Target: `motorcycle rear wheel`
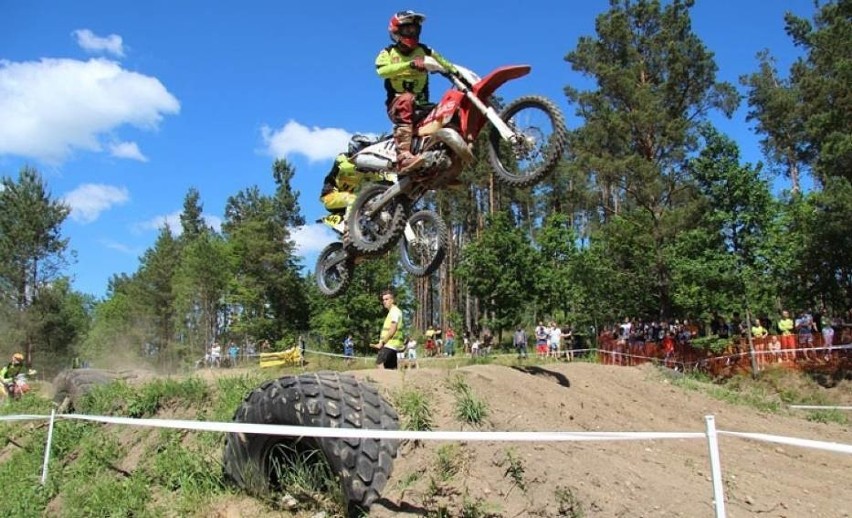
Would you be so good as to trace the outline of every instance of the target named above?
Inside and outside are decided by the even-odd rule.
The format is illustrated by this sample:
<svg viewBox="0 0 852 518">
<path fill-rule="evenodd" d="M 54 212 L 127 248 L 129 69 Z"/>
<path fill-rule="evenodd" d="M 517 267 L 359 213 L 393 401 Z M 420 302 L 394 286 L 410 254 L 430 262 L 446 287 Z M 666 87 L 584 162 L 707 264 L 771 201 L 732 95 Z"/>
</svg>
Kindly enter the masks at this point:
<svg viewBox="0 0 852 518">
<path fill-rule="evenodd" d="M 447 244 L 447 229 L 443 220 L 434 212 L 427 210 L 422 210 L 413 214 L 407 222 L 414 234 L 414 240 L 410 240 L 404 235 L 400 242 L 400 261 L 404 269 L 411 274 L 418 277 L 423 277 L 431 274 L 439 268 L 446 254 Z"/>
<path fill-rule="evenodd" d="M 493 127 L 491 131 L 488 148 L 489 161 L 496 174 L 498 180 L 509 186 L 522 188 L 536 184 L 555 169 L 565 150 L 567 134 L 564 117 L 558 107 L 549 99 L 539 96 L 525 96 L 517 99 L 509 104 L 502 112 L 500 116 L 513 130 L 518 138 L 513 142 L 506 142 Z"/>
<path fill-rule="evenodd" d="M 324 248 L 318 257 L 315 270 L 315 278 L 319 291 L 324 295 L 328 297 L 335 297 L 341 294 L 348 286 L 351 280 L 354 268 L 354 262 L 344 249 L 342 243 L 338 242 L 333 242 Z M 341 259 L 341 254 L 346 257 Z"/>
<path fill-rule="evenodd" d="M 350 210 L 350 215 L 347 222 L 351 244 L 358 254 L 369 255 L 375 255 L 382 254 L 390 250 L 403 232 L 409 209 L 407 197 L 398 197 L 390 201 L 380 210 L 370 216 L 366 214 L 370 203 L 378 198 L 390 187 L 386 184 L 368 184 L 362 188 Z"/>
</svg>

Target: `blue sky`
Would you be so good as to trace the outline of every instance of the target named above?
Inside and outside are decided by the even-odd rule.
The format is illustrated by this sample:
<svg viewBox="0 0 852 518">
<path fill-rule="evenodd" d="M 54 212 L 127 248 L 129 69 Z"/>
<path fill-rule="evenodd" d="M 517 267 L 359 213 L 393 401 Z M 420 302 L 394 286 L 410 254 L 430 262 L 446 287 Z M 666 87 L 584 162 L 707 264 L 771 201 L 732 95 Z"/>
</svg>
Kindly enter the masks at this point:
<svg viewBox="0 0 852 518">
<path fill-rule="evenodd" d="M 386 29 L 391 13 L 411 7 L 428 15 L 422 39 L 449 59 L 484 75 L 498 65 L 522 63 L 533 65 L 531 75 L 506 85 L 499 93 L 508 100 L 527 93 L 549 96 L 565 111 L 571 128 L 579 124 L 562 92 L 565 85 L 589 86 L 563 59 L 581 36 L 594 34 L 594 18 L 608 8 L 608 0 L 496 2 L 357 2 L 329 1 L 307 2 L 113 1 L 58 2 L 43 0 L 0 0 L 0 175 L 16 177 L 22 165 L 33 165 L 43 174 L 53 197 L 65 200 L 74 210 L 62 229 L 79 258 L 69 271 L 78 290 L 102 297 L 111 274 L 136 272 L 141 254 L 154 243 L 158 227 L 169 221 L 174 231 L 187 189 L 198 188 L 209 223 L 219 225 L 227 198 L 254 184 L 270 194 L 274 187 L 270 171 L 275 156 L 287 158 L 297 170 L 294 182 L 308 226 L 293 231 L 306 269 L 312 269 L 318 251 L 334 238 L 330 231 L 312 223 L 325 212 L 318 198 L 321 181 L 334 157 L 354 132 L 380 133 L 390 129 L 383 108 L 384 90 L 372 66 L 377 52 L 389 42 Z M 784 72 L 799 53 L 782 29 L 785 10 L 811 18 L 814 9 L 812 0 L 699 0 L 692 12 L 694 29 L 716 56 L 720 79 L 737 83 L 738 76 L 756 70 L 756 52 L 769 47 Z M 717 125 L 740 144 L 744 161 L 761 160 L 757 139 L 745 119 L 744 106 L 731 120 L 713 118 Z M 447 85 L 435 75 L 431 95 L 437 99 Z"/>
</svg>

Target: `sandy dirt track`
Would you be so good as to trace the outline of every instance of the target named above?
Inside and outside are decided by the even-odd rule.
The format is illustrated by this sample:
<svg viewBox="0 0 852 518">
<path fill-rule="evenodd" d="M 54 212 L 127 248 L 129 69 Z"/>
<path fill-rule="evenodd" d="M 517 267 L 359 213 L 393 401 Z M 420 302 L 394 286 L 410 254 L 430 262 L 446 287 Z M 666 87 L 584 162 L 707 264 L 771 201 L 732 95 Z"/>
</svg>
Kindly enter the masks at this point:
<svg viewBox="0 0 852 518">
<path fill-rule="evenodd" d="M 467 442 L 453 445 L 433 441 L 404 445 L 381 501 L 372 508 L 370 516 L 424 515 L 444 507 L 450 516 L 461 516 L 465 509 L 486 512 L 493 516 L 579 516 L 624 517 L 678 516 L 689 517 L 714 516 L 707 441 L 696 439 L 670 440 L 610 442 L 534 443 Z M 454 397 L 447 382 L 451 376 L 463 376 L 475 395 L 488 402 L 489 414 L 481 430 L 518 431 L 610 431 L 704 432 L 706 415 L 714 415 L 718 430 L 763 433 L 852 444 L 852 433 L 848 426 L 808 422 L 801 413 L 765 414 L 750 407 L 730 404 L 697 392 L 675 387 L 665 375 L 650 366 L 635 368 L 578 363 L 545 365 L 544 371 L 528 372 L 497 365 L 478 365 L 451 371 L 423 369 L 402 372 L 371 370 L 353 373 L 381 387 L 388 396 L 404 388 L 422 391 L 431 401 L 435 430 L 465 430 L 454 416 Z M 728 517 L 843 517 L 852 515 L 852 456 L 721 436 L 720 447 Z M 446 478 L 439 457 L 455 459 L 457 472 Z M 848 384 L 839 389 L 852 401 Z"/>
</svg>

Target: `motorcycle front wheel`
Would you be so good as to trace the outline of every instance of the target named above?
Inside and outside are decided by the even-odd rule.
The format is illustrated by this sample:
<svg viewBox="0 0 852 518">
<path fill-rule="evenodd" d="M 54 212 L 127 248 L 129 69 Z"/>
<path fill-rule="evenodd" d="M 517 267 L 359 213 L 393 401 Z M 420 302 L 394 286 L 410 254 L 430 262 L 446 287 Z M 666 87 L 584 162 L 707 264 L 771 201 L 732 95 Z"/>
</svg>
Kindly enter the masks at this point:
<svg viewBox="0 0 852 518">
<path fill-rule="evenodd" d="M 430 275 L 439 268 L 446 254 L 447 242 L 447 228 L 442 219 L 434 212 L 427 210 L 421 210 L 412 215 L 408 221 L 403 236 L 400 242 L 400 260 L 404 269 L 412 275 L 420 277 Z"/>
<path fill-rule="evenodd" d="M 567 134 L 563 115 L 557 106 L 549 99 L 539 96 L 525 96 L 511 102 L 502 112 L 500 116 L 515 133 L 511 141 L 504 140 L 492 126 L 488 147 L 489 161 L 496 174 L 498 180 L 509 186 L 522 188 L 536 184 L 555 169 L 565 150 Z"/>
<path fill-rule="evenodd" d="M 354 268 L 354 262 L 344 248 L 342 243 L 338 242 L 333 242 L 324 248 L 319 255 L 317 261 L 315 271 L 315 278 L 319 291 L 324 295 L 328 297 L 335 297 L 341 293 L 349 286 Z"/>
<path fill-rule="evenodd" d="M 351 245 L 359 254 L 374 255 L 385 253 L 393 246 L 403 231 L 409 210 L 407 198 L 399 196 L 386 203 L 381 209 L 373 211 L 372 206 L 385 192 L 390 186 L 386 184 L 368 184 L 362 188 L 350 210 L 350 215 L 347 222 Z"/>
</svg>

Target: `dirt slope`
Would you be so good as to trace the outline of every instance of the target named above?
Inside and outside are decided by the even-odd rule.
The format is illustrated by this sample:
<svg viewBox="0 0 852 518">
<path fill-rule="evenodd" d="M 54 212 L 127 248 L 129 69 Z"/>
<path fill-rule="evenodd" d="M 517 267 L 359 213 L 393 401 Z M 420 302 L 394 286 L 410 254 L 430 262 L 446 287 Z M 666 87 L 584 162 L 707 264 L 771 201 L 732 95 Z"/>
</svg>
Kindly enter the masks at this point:
<svg viewBox="0 0 852 518">
<path fill-rule="evenodd" d="M 654 441 L 546 443 L 469 442 L 452 446 L 433 441 L 405 445 L 380 503 L 372 508 L 371 516 L 426 515 L 444 507 L 450 516 L 475 515 L 475 511 L 495 516 L 581 516 L 628 517 L 673 516 L 696 517 L 713 515 L 708 448 L 705 440 L 664 440 Z M 463 375 L 475 394 L 488 402 L 490 412 L 483 430 L 518 431 L 629 431 L 704 432 L 704 415 L 714 414 L 719 430 L 756 432 L 852 444 L 850 427 L 808 422 L 802 416 L 763 414 L 749 407 L 728 404 L 696 392 L 675 387 L 652 367 L 633 368 L 574 363 L 548 365 L 543 368 L 565 377 L 560 380 L 544 372 L 534 374 L 496 365 L 474 366 L 452 371 L 424 369 L 401 372 L 371 370 L 352 373 L 382 387 L 388 394 L 411 386 L 429 395 L 434 414 L 434 430 L 462 430 L 453 413 L 454 398 L 447 385 L 448 376 Z M 728 517 L 852 517 L 852 493 L 847 486 L 852 477 L 852 456 L 720 436 L 722 468 L 726 489 Z M 442 456 L 459 470 L 453 475 L 438 462 Z M 848 384 L 843 390 L 852 405 Z"/>
</svg>

